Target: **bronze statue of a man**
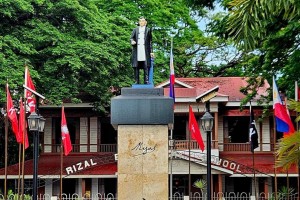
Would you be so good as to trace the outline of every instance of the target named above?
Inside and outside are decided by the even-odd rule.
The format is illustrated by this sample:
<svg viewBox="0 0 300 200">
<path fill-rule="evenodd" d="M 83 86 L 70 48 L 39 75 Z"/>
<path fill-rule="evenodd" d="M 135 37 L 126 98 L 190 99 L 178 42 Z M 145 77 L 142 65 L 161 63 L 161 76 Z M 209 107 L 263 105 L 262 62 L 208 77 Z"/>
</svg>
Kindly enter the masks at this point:
<svg viewBox="0 0 300 200">
<path fill-rule="evenodd" d="M 146 27 L 147 23 L 146 19 L 144 17 L 140 17 L 139 20 L 139 26 L 135 28 L 132 32 L 130 40 L 132 47 L 132 66 L 134 70 L 135 82 L 136 84 L 140 84 L 139 75 L 139 70 L 143 68 L 144 74 L 144 84 L 149 84 L 149 70 L 151 66 L 151 59 L 154 55 L 152 52 L 152 33 L 150 28 Z"/>
</svg>

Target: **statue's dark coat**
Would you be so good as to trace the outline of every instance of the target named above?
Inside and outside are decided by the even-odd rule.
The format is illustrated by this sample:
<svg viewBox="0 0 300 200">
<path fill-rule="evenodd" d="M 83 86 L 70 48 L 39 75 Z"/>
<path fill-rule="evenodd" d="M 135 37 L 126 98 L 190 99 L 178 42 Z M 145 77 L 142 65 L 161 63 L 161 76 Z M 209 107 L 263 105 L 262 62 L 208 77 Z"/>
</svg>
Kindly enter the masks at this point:
<svg viewBox="0 0 300 200">
<path fill-rule="evenodd" d="M 145 30 L 145 42 L 146 60 L 146 64 L 148 68 L 150 68 L 151 60 L 150 53 L 152 53 L 152 36 L 151 29 L 146 27 Z M 137 67 L 137 44 L 133 45 L 132 46 L 132 67 Z M 131 35 L 130 41 L 134 40 L 134 41 L 138 42 L 138 37 L 139 27 L 138 27 L 134 29 Z"/>
</svg>

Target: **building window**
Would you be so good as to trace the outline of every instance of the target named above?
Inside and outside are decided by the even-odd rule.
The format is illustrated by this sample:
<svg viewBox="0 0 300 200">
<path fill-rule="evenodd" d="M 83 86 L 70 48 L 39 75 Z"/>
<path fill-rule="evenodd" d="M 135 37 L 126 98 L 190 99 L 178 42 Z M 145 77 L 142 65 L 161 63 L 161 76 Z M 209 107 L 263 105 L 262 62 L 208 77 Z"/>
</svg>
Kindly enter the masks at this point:
<svg viewBox="0 0 300 200">
<path fill-rule="evenodd" d="M 227 116 L 229 117 L 224 117 L 224 138 L 226 142 L 237 143 L 245 143 L 249 142 L 249 117 L 233 116 Z"/>
<path fill-rule="evenodd" d="M 173 134 L 173 139 L 178 140 L 187 140 L 187 133 L 186 129 L 187 123 L 187 116 L 175 116 L 174 119 L 174 125 L 173 129 L 174 127 Z"/>
<path fill-rule="evenodd" d="M 99 138 L 100 139 L 99 144 L 117 144 L 117 130 L 115 130 L 111 124 L 110 119 L 111 118 L 98 118 L 98 123 L 100 128 L 99 133 L 101 134 Z"/>
</svg>

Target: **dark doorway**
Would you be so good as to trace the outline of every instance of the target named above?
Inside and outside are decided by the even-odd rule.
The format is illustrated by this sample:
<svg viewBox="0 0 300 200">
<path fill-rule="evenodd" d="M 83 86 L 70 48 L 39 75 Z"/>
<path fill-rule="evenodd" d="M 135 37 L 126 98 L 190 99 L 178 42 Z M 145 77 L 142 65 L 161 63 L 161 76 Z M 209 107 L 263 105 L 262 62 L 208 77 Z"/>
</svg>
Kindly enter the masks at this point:
<svg viewBox="0 0 300 200">
<path fill-rule="evenodd" d="M 174 119 L 174 124 L 173 139 L 178 140 L 186 140 L 186 128 L 187 116 L 175 116 Z"/>
<path fill-rule="evenodd" d="M 105 190 L 105 194 L 109 194 L 110 193 L 114 195 L 116 194 L 117 189 L 116 185 L 117 187 L 117 179 L 115 178 L 105 178 L 104 180 Z"/>
<path fill-rule="evenodd" d="M 74 194 L 75 194 L 75 190 L 77 181 L 76 179 L 63 179 L 63 193 L 67 194 L 69 196 L 70 194 L 70 196 Z"/>
<path fill-rule="evenodd" d="M 223 121 L 227 120 L 228 126 L 228 136 L 231 138 L 231 142 L 234 143 L 245 143 L 249 141 L 249 132 L 248 134 L 249 128 L 249 117 L 227 117 L 223 119 L 225 120 Z"/>
<path fill-rule="evenodd" d="M 109 118 L 102 118 L 100 119 L 101 127 L 101 144 L 116 144 L 117 142 L 117 132 L 112 126 Z"/>
<path fill-rule="evenodd" d="M 250 194 L 251 190 L 251 178 L 248 178 L 242 177 L 240 178 L 233 178 L 234 190 L 235 193 L 239 193 L 239 194 L 243 193 Z"/>
</svg>

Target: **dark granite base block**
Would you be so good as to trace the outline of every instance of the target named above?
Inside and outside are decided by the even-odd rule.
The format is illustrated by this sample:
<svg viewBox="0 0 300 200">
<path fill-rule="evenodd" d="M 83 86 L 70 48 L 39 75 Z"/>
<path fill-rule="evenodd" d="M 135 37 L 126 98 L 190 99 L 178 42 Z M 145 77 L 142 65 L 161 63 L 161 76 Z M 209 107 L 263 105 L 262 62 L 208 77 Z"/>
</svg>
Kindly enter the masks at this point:
<svg viewBox="0 0 300 200">
<path fill-rule="evenodd" d="M 111 103 L 111 123 L 115 128 L 118 125 L 148 125 L 153 124 L 160 125 L 173 124 L 174 120 L 174 112 L 173 108 L 174 104 L 174 100 L 172 98 L 163 96 L 163 89 L 161 88 L 144 89 L 126 88 L 122 88 L 121 95 L 116 97 L 112 98 Z"/>
<path fill-rule="evenodd" d="M 133 83 L 132 88 L 144 88 L 142 89 L 149 88 L 154 88 L 154 85 L 152 84 L 134 84 Z"/>
</svg>

